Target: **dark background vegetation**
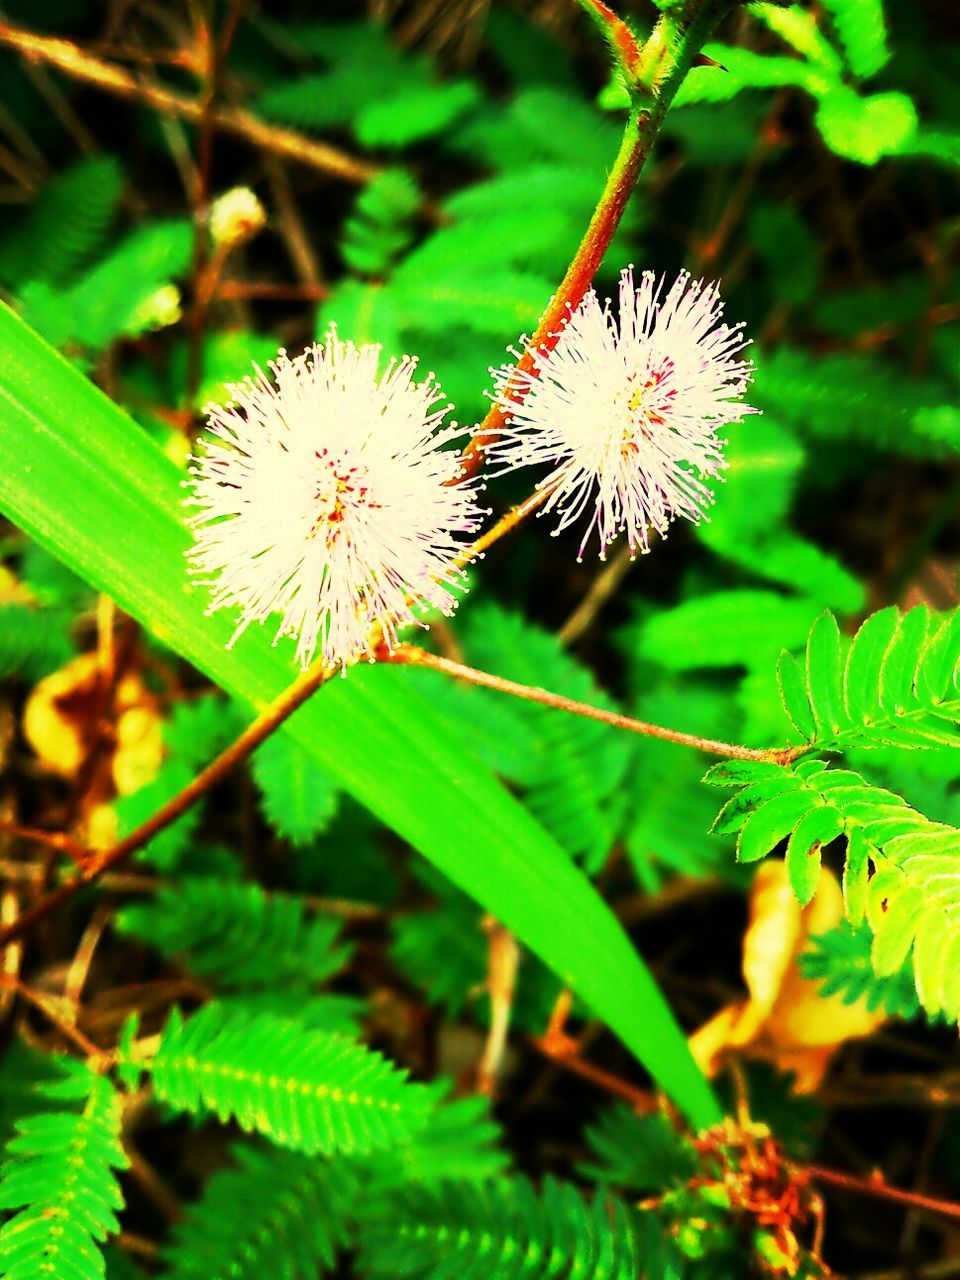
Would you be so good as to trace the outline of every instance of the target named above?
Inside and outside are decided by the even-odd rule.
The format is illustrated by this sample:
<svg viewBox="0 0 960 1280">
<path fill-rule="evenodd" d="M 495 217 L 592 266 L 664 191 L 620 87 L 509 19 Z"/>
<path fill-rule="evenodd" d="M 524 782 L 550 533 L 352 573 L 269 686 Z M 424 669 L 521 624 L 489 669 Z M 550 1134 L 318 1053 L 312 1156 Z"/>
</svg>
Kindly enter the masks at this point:
<svg viewBox="0 0 960 1280">
<path fill-rule="evenodd" d="M 281 345 L 296 351 L 336 320 L 344 336 L 420 353 L 468 423 L 483 416 L 488 367 L 531 326 L 575 247 L 617 145 L 620 114 L 596 106 L 609 76 L 603 44 L 572 0 L 537 3 L 200 4 L 5 3 L 2 21 L 64 37 L 153 85 L 202 98 L 203 33 L 237 25 L 215 87 L 217 107 L 330 143 L 349 163 L 382 171 L 370 184 L 306 163 L 208 120 L 200 128 L 145 100 L 128 101 L 0 44 L 0 280 L 7 298 L 181 460 L 207 401 Z M 883 604 L 956 606 L 960 527 L 958 336 L 960 25 L 953 5 L 886 4 L 891 59 L 872 77 L 845 76 L 863 92 L 905 95 L 920 118 L 917 140 L 866 160 L 850 157 L 818 128 L 816 98 L 794 84 L 746 85 L 726 102 L 693 101 L 672 113 L 597 285 L 610 289 L 624 263 L 722 278 L 728 316 L 745 322 L 756 348 L 758 418 L 733 432 L 730 472 L 710 526 L 677 528 L 644 559 L 576 562 L 577 532 L 552 540 L 537 522 L 492 550 L 457 621 L 437 641 L 489 669 L 697 732 L 763 746 L 789 737 L 773 676 L 779 649 L 801 650 L 812 621 L 829 606 L 847 631 Z M 24 976 L 40 991 L 59 992 L 80 945 L 96 952 L 75 1013 L 85 1034 L 107 1046 L 131 1008 L 155 1031 L 174 1000 L 194 1004 L 206 994 L 173 935 L 157 950 L 153 916 L 121 933 L 107 923 L 136 890 L 208 874 L 314 896 L 340 915 L 353 955 L 334 979 L 343 1021 L 424 1079 L 443 1074 L 470 1091 L 488 1023 L 489 944 L 476 908 L 325 780 L 280 754 L 217 790 L 199 813 L 98 898 L 52 920 L 28 949 Z M 716 804 L 697 782 L 708 761 L 476 698 L 424 681 L 425 687 L 602 886 L 690 1031 L 742 994 L 740 966 L 750 875 L 734 865 L 731 842 L 706 834 Z M 224 726 L 177 721 L 205 687 L 159 643 L 117 618 L 117 653 L 167 737 L 160 778 L 116 798 L 117 706 L 90 708 L 79 677 L 38 739 L 78 736 L 80 762 L 57 773 L 23 725 L 40 679 L 97 646 L 96 598 L 14 529 L 5 530 L 7 611 L 2 631 L 5 818 L 23 826 L 87 831 L 99 805 L 114 805 L 127 828 L 145 815 L 218 744 Z M 955 1032 L 890 999 L 902 1014 L 867 1039 L 841 1045 L 815 1095 L 798 1100 L 768 1066 L 746 1068 L 757 1110 L 800 1158 L 950 1200 L 960 1198 L 960 1073 Z M 528 957 L 492 1108 L 516 1168 L 575 1178 L 586 1156 L 584 1134 L 611 1099 L 537 1050 L 557 985 Z M 960 1275 L 960 1235 L 942 1216 L 826 1185 L 826 1262 L 844 1274 L 880 1278 Z M 136 1133 L 139 1161 L 127 1178 L 126 1255 L 151 1274 L 172 1218 L 226 1157 L 223 1132 L 150 1117 Z M 938 820 L 957 823 L 956 764 L 949 748 L 918 758 L 892 747 L 871 754 L 874 777 Z M 213 270 L 201 214 L 210 200 L 238 184 L 255 189 L 268 223 Z M 10 909 L 26 902 L 50 869 L 30 843 L 4 835 Z M 573 1012 L 583 1057 L 637 1088 L 646 1087 L 625 1050 Z M 744 10 L 719 33 L 726 44 L 791 57 L 781 38 Z M 7 1036 L 49 1048 L 59 1035 L 29 1004 L 6 1005 Z M 0 1072 L 9 1120 L 34 1066 L 11 1049 Z M 148 304 L 169 283 L 181 290 L 182 319 L 164 325 Z M 490 487 L 498 511 L 530 490 L 527 477 Z M 523 760 L 535 735 L 548 735 L 536 773 Z M 741 74 L 702 67 L 693 81 Z M 731 1101 L 744 1077 L 724 1076 Z M 641 30 L 656 15 L 634 5 Z"/>
</svg>

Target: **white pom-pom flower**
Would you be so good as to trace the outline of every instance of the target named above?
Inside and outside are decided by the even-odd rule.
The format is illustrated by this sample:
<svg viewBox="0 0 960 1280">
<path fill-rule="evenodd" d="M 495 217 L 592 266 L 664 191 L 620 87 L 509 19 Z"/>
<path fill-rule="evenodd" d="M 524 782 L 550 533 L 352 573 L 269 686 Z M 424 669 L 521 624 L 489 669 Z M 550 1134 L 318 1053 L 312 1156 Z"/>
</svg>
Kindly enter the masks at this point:
<svg viewBox="0 0 960 1280">
<path fill-rule="evenodd" d="M 278 636 L 297 637 L 296 659 L 305 668 L 318 650 L 327 666 L 344 666 L 361 655 L 372 656 L 371 633 L 375 626 L 386 645 L 395 643 L 398 628 L 416 620 L 417 607 L 430 606 L 449 615 L 463 581 L 457 558 L 482 519 L 473 482 L 462 479 L 459 452 L 447 447 L 465 434 L 455 423 L 442 425 L 449 408 L 432 376 L 415 383 L 416 360 L 405 356 L 378 375 L 379 346 L 356 347 L 330 331 L 325 341 L 292 360 L 282 351 L 271 365 L 272 381 L 260 371 L 234 388 L 231 404 L 207 407 L 209 437 L 191 463 L 189 504 L 201 509 L 189 520 L 196 540 L 188 552 L 191 568 L 213 591 L 208 613 L 224 607 L 238 610 L 238 625 L 231 644 L 249 624 L 279 614 Z"/>
<path fill-rule="evenodd" d="M 537 486 L 550 492 L 541 510 L 560 513 L 557 534 L 589 513 L 579 555 L 595 530 L 599 538 L 601 559 L 617 534 L 625 530 L 631 554 L 649 551 L 649 526 L 662 534 L 677 515 L 697 523 L 714 497 L 709 486 L 725 465 L 720 428 L 756 410 L 741 402 L 753 367 L 736 357 L 746 344 L 740 327 L 721 324 L 722 306 L 716 285 L 693 281 L 683 272 L 663 298 L 663 282 L 647 271 L 636 288 L 631 267 L 621 273 L 618 314 L 590 291 L 569 317 L 552 347 L 527 349 L 533 367 L 524 370 L 512 365 L 494 371 L 495 399 L 506 415 L 506 429 L 488 449 L 488 461 L 497 473 L 529 465 L 550 465 L 551 471 Z"/>
</svg>

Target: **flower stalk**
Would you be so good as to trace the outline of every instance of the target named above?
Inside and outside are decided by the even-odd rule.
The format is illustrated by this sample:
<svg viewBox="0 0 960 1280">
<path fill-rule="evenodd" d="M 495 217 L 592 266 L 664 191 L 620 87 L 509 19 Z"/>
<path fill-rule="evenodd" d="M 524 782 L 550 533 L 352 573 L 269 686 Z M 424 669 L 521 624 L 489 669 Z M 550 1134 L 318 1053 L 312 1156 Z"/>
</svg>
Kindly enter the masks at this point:
<svg viewBox="0 0 960 1280">
<path fill-rule="evenodd" d="M 383 648 L 378 656 L 382 661 L 412 666 L 428 667 L 462 681 L 587 718 L 641 735 L 672 742 L 725 758 L 766 762 L 785 765 L 803 753 L 806 748 L 753 748 L 706 738 L 647 722 L 572 699 L 535 686 L 526 685 L 473 668 L 413 646 L 404 645 L 389 651 Z"/>
<path fill-rule="evenodd" d="M 732 0 L 691 0 L 680 19 L 664 13 L 640 53 L 626 82 L 632 102 L 621 144 L 598 203 L 567 272 L 547 306 L 516 370 L 527 374 L 534 367 L 530 350 L 550 351 L 570 311 L 578 306 L 589 288 L 618 227 L 639 176 L 650 153 L 668 109 L 688 71 L 695 65 L 703 44 L 732 5 Z M 475 474 L 482 464 L 486 448 L 504 427 L 507 414 L 501 404 L 493 403 L 463 454 L 467 474 Z M 596 17 L 602 10 L 614 17 L 606 5 L 584 4 Z M 515 399 L 522 400 L 522 392 L 515 388 Z M 618 44 L 614 46 L 619 60 L 623 64 Z"/>
</svg>

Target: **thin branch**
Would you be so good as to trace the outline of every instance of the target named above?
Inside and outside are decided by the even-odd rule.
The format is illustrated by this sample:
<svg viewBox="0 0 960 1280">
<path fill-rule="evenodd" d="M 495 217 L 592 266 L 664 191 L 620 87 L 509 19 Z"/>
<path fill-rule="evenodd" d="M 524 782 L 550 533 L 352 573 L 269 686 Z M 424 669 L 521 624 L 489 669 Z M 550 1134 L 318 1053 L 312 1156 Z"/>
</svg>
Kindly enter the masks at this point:
<svg viewBox="0 0 960 1280">
<path fill-rule="evenodd" d="M 516 366 L 517 374 L 533 370 L 535 363 L 532 350 L 548 351 L 554 346 L 570 311 L 577 306 L 586 293 L 620 222 L 652 142 L 647 130 L 641 130 L 638 113 L 631 111 L 620 148 L 599 201 L 575 256 L 558 288 L 545 309 L 527 349 Z M 507 415 L 499 403 L 494 402 L 464 452 L 464 464 L 468 474 L 475 474 L 482 464 L 486 448 L 504 427 Z M 506 392 L 518 401 L 521 397 L 516 390 L 509 387 Z"/>
<path fill-rule="evenodd" d="M 556 635 L 562 644 L 571 645 L 589 629 L 601 608 L 615 592 L 636 560 L 629 547 L 625 545 L 598 572 L 583 598 Z"/>
<path fill-rule="evenodd" d="M 59 1013 L 56 1007 L 56 998 L 41 994 L 26 984 L 18 977 L 11 974 L 1 974 L 0 979 L 0 986 L 12 988 L 28 1002 L 36 1008 L 69 1040 L 89 1059 L 100 1059 L 103 1051 Z"/>
<path fill-rule="evenodd" d="M 895 1202 L 905 1207 L 933 1213 L 960 1222 L 960 1204 L 893 1187 L 887 1184 L 880 1172 L 864 1177 L 814 1165 L 803 1166 L 816 1181 L 857 1193 Z"/>
<path fill-rule="evenodd" d="M 792 1166 L 795 1172 L 809 1177 L 820 1183 L 895 1203 L 907 1209 L 915 1209 L 960 1221 L 960 1204 L 901 1189 L 887 1184 L 880 1171 L 864 1177 L 817 1165 L 796 1164 Z M 641 1114 L 655 1111 L 657 1104 L 655 1095 L 638 1088 L 620 1077 L 599 1068 L 580 1057 L 580 1047 L 574 1039 L 562 1032 L 529 1038 L 535 1048 L 561 1066 L 596 1084 L 605 1091 L 625 1100 Z"/>
<path fill-rule="evenodd" d="M 786 764 L 803 752 L 802 748 L 758 749 L 705 738 L 654 724 L 574 700 L 538 687 L 521 684 L 450 660 L 412 646 L 401 646 L 392 652 L 380 655 L 384 661 L 405 665 L 429 667 L 466 682 L 590 719 L 645 736 L 657 738 L 692 747 L 703 752 L 728 758 Z"/>
<path fill-rule="evenodd" d="M 107 850 L 88 852 L 85 866 L 79 875 L 66 881 L 27 910 L 12 924 L 0 930 L 0 948 L 19 937 L 36 923 L 88 885 L 121 863 L 189 809 L 224 778 L 334 675 L 334 670 L 318 663 L 295 681 L 223 752 L 185 787 L 125 838 Z"/>
<path fill-rule="evenodd" d="M 656 1095 L 633 1085 L 617 1076 L 591 1063 L 580 1056 L 580 1047 L 576 1041 L 564 1033 L 530 1037 L 530 1043 L 540 1052 L 559 1066 L 591 1082 L 605 1092 L 624 1100 L 639 1114 L 650 1114 L 657 1110 L 658 1104 Z"/>
<path fill-rule="evenodd" d="M 78 80 L 120 97 L 141 103 L 163 114 L 199 124 L 203 115 L 203 103 L 157 84 L 140 80 L 125 69 L 87 53 L 68 40 L 35 34 L 6 22 L 0 22 L 0 42 L 18 51 L 27 59 L 47 64 Z M 292 130 L 269 125 L 242 108 L 219 106 L 212 111 L 211 118 L 217 129 L 243 138 L 254 145 L 354 183 L 365 184 L 379 172 L 379 168 L 360 160 L 333 146 L 304 136 Z"/>
<path fill-rule="evenodd" d="M 331 295 L 329 287 L 316 283 L 287 284 L 261 281 L 224 280 L 218 285 L 216 297 L 221 301 L 244 301 L 261 300 L 285 303 L 296 302 L 314 302 L 323 300 Z"/>
<path fill-rule="evenodd" d="M 517 974 L 520 961 L 520 948 L 513 934 L 492 916 L 486 915 L 480 925 L 488 938 L 487 961 L 487 987 L 491 1008 L 490 1023 L 482 1055 L 477 1068 L 476 1081 L 477 1092 L 488 1097 L 493 1097 L 507 1047 L 508 1035 L 516 988 Z"/>
<path fill-rule="evenodd" d="M 514 529 L 529 515 L 538 510 L 546 501 L 552 491 L 552 485 L 536 489 L 527 499 L 512 508 L 458 556 L 455 563 L 458 567 L 463 567 L 482 557 L 488 548 Z"/>
</svg>

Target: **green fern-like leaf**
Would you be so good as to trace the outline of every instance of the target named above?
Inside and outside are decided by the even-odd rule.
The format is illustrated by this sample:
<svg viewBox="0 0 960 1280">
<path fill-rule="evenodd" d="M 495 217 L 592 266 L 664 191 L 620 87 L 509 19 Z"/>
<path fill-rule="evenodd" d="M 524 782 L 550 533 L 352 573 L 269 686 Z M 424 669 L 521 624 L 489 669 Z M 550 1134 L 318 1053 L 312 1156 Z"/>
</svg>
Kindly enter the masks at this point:
<svg viewBox="0 0 960 1280">
<path fill-rule="evenodd" d="M 817 749 L 880 746 L 936 747 L 960 745 L 960 611 L 938 618 L 921 605 L 902 615 L 893 605 L 868 617 L 847 647 L 831 614 L 823 614 L 810 630 L 805 657 L 801 661 L 784 654 L 779 668 L 783 704 L 802 738 Z"/>
<path fill-rule="evenodd" d="M 411 222 L 421 202 L 421 195 L 415 180 L 406 169 L 387 169 L 370 182 L 358 196 L 353 212 L 346 224 L 340 250 L 350 270 L 362 275 L 384 276 L 394 261 L 409 247 L 413 234 Z"/>
<path fill-rule="evenodd" d="M 335 324 L 340 335 L 358 345 L 381 344 L 382 358 L 403 355 L 403 345 L 391 288 L 380 282 L 367 282 L 354 279 L 344 279 L 334 289 L 318 313 L 318 337 L 323 338 L 331 324 Z"/>
<path fill-rule="evenodd" d="M 288 34 L 299 51 L 327 65 L 327 71 L 314 71 L 294 79 L 288 78 L 261 94 L 254 103 L 254 109 L 265 118 L 301 127 L 326 129 L 331 126 L 349 124 L 370 101 L 397 97 L 405 84 L 412 87 L 423 83 L 430 75 L 429 65 L 424 59 L 407 56 L 392 43 L 385 28 L 372 22 L 304 24 L 293 27 Z"/>
<path fill-rule="evenodd" d="M 0 1275 L 6 1280 L 102 1280 L 106 1270 L 100 1244 L 120 1228 L 115 1213 L 123 1207 L 123 1198 L 114 1171 L 129 1164 L 119 1141 L 121 1114 L 120 1100 L 110 1082 L 79 1063 L 62 1059 L 59 1079 L 39 1087 L 44 1099 L 57 1105 L 19 1120 L 16 1135 L 7 1145 L 6 1159 L 0 1171 L 0 1208 L 18 1211 L 0 1229 Z"/>
<path fill-rule="evenodd" d="M 487 965 L 487 945 L 481 929 L 479 911 L 464 897 L 453 895 L 438 910 L 422 913 L 411 913 L 398 919 L 393 927 L 392 959 L 402 973 L 424 991 L 430 1003 L 442 1006 L 451 1017 L 457 1018 L 469 1003 L 483 994 Z"/>
<path fill-rule="evenodd" d="M 353 1213 L 360 1185 L 355 1167 L 343 1158 L 334 1162 L 280 1148 L 254 1146 L 237 1143 L 232 1150 L 233 1167 L 215 1173 L 207 1183 L 199 1200 L 190 1207 L 163 1251 L 167 1280 L 263 1280 L 268 1276 L 277 1280 L 312 1280 L 334 1264 L 337 1249 L 346 1245 L 350 1236 L 348 1222 Z"/>
<path fill-rule="evenodd" d="M 489 965 L 489 944 L 476 903 L 425 868 L 420 875 L 438 893 L 439 903 L 431 910 L 402 916 L 394 922 L 391 956 L 398 969 L 423 991 L 431 1004 L 442 1006 L 451 1017 L 458 1017 L 467 1009 L 483 1022 L 488 1018 L 487 980 Z M 511 1012 L 511 1024 L 539 1033 L 545 1024 L 558 992 L 556 979 L 534 956 L 523 955 Z"/>
<path fill-rule="evenodd" d="M 794 4 L 781 5 L 776 3 L 754 3 L 751 12 L 814 68 L 818 68 L 828 75 L 837 75 L 842 69 L 841 58 L 821 30 L 817 15 Z"/>
<path fill-rule="evenodd" d="M 801 435 L 833 440 L 850 439 L 897 453 L 919 456 L 941 456 L 947 451 L 943 440 L 925 435 L 922 410 L 951 402 L 949 392 L 935 382 L 906 379 L 896 367 L 865 355 L 835 355 L 815 357 L 799 349 L 784 346 L 758 357 L 752 401 L 787 426 L 796 429 Z"/>
<path fill-rule="evenodd" d="M 429 1087 L 437 1103 L 426 1124 L 408 1142 L 368 1156 L 361 1162 L 366 1196 L 390 1195 L 397 1188 L 411 1184 L 437 1189 L 445 1180 L 478 1183 L 504 1175 L 509 1162 L 506 1154 L 499 1146 L 500 1130 L 490 1116 L 488 1100 L 476 1095 L 443 1101 L 449 1087 L 445 1081 Z"/>
<path fill-rule="evenodd" d="M 338 1033 L 353 1039 L 360 1035 L 363 1021 L 369 1010 L 366 1002 L 363 998 L 338 992 L 325 991 L 317 992 L 292 984 L 283 988 L 276 987 L 249 989 L 217 995 L 218 1002 L 231 1017 L 258 1017 L 263 1013 L 295 1021 L 305 1029 L 329 1033 Z"/>
<path fill-rule="evenodd" d="M 41 1085 L 61 1079 L 59 1065 L 62 1060 L 28 1045 L 24 1040 L 18 1038 L 11 1041 L 0 1059 L 0 1152 L 4 1149 L 19 1120 L 45 1108 Z"/>
<path fill-rule="evenodd" d="M 726 102 L 745 90 L 779 88 L 791 86 L 802 88 L 812 94 L 826 91 L 835 81 L 834 74 L 801 58 L 779 54 L 764 56 L 747 49 L 711 42 L 704 46 L 704 53 L 721 64 L 727 70 L 725 75 L 696 77 L 687 76 L 674 99 L 676 107 L 703 102 Z"/>
<path fill-rule="evenodd" d="M 119 798 L 114 805 L 121 833 L 128 834 L 145 821 L 193 780 L 196 772 L 181 760 L 171 759 L 164 762 L 155 778 L 135 792 Z M 198 832 L 202 815 L 199 806 L 193 806 L 152 839 L 137 855 L 141 860 L 150 862 L 159 870 L 168 872 L 181 865 L 189 854 Z"/>
<path fill-rule="evenodd" d="M 266 1014 L 250 1015 L 211 1003 L 185 1021 L 177 1012 L 169 1020 L 155 1055 L 146 1065 L 157 1097 L 175 1108 L 196 1114 L 212 1111 L 222 1120 L 234 1119 L 244 1131 L 261 1133 L 276 1143 L 307 1154 L 372 1151 L 402 1141 L 427 1122 L 432 1097 L 424 1087 L 407 1082 L 405 1075 L 376 1053 L 339 1035 L 312 1031 L 291 1020 Z"/>
<path fill-rule="evenodd" d="M 903 93 L 893 92 L 863 96 L 847 86 L 839 85 L 820 98 L 815 117 L 818 128 L 831 150 L 836 154 L 866 165 L 873 165 L 885 156 L 899 154 L 908 148 L 917 132 L 918 116 L 913 101 Z"/>
<path fill-rule="evenodd" d="M 567 161 L 563 163 L 544 164 L 519 172 L 508 171 L 465 188 L 447 199 L 444 205 L 446 212 L 460 224 L 481 224 L 484 219 L 502 214 L 506 208 L 514 208 L 519 231 L 521 221 L 529 222 L 534 209 L 537 216 L 558 206 L 567 211 L 571 218 L 589 209 L 596 199 L 595 175 Z M 509 254 L 517 253 L 512 244 L 505 244 L 502 249 Z M 527 229 L 524 237 L 533 240 L 533 232 Z"/>
<path fill-rule="evenodd" d="M 170 221 L 143 225 L 132 232 L 91 269 L 63 291 L 49 289 L 44 283 L 31 285 L 20 297 L 23 317 L 54 345 L 78 347 L 87 361 L 120 338 L 138 336 L 158 323 L 154 298 L 188 270 L 191 257 L 193 234 L 189 220 Z M 163 301 L 162 310 L 178 315 L 177 293 Z"/>
<path fill-rule="evenodd" d="M 143 320 L 143 305 L 159 289 L 185 274 L 191 261 L 194 228 L 186 219 L 143 225 L 128 236 L 70 290 L 66 303 L 73 318 L 73 335 L 90 351 L 100 351 L 121 336 L 138 336 L 149 324 Z"/>
<path fill-rule="evenodd" d="M 391 296 L 400 327 L 426 333 L 442 331 L 453 325 L 465 325 L 478 333 L 496 335 L 528 329 L 535 323 L 550 297 L 551 287 L 548 277 L 530 272 L 500 268 L 484 273 L 465 271 L 462 259 L 456 268 L 452 262 L 443 270 L 437 269 L 431 261 L 435 254 L 425 251 L 411 254 L 394 274 L 391 285 Z"/>
<path fill-rule="evenodd" d="M 121 832 L 127 834 L 145 820 L 192 781 L 197 772 L 211 761 L 244 728 L 245 718 L 238 707 L 219 695 L 209 695 L 176 705 L 170 720 L 164 727 L 165 759 L 157 776 L 148 784 L 132 794 L 120 798 L 115 806 Z M 181 867 L 191 851 L 201 822 L 201 809 L 194 806 L 147 844 L 139 856 L 165 872 Z"/>
<path fill-rule="evenodd" d="M 436 82 L 429 59 L 408 55 L 392 44 L 385 29 L 372 23 L 321 24 L 295 28 L 291 33 L 299 48 L 329 65 L 325 72 L 313 72 L 267 90 L 256 100 L 255 109 L 264 117 L 303 127 L 320 129 L 349 124 L 364 147 L 400 148 L 444 132 L 478 102 L 478 88 L 468 80 Z"/>
<path fill-rule="evenodd" d="M 170 955 L 184 954 L 191 969 L 221 990 L 297 987 L 301 992 L 326 980 L 344 964 L 348 951 L 334 944 L 340 925 L 335 921 L 308 918 L 304 901 L 292 895 L 266 892 L 257 884 L 232 883 L 217 879 L 190 878 L 160 891 L 154 900 L 125 908 L 117 917 L 117 928 Z"/>
<path fill-rule="evenodd" d="M 489 109 L 470 117 L 449 132 L 443 142 L 458 152 L 483 161 L 497 171 L 518 170 L 545 164 L 570 164 L 570 157 L 578 157 L 583 170 L 602 180 L 604 169 L 617 151 L 619 128 L 578 95 L 549 86 L 524 87 L 499 113 Z M 563 129 L 544 128 L 544 121 L 563 121 Z"/>
<path fill-rule="evenodd" d="M 336 812 L 337 789 L 330 775 L 313 763 L 308 753 L 284 731 L 271 736 L 254 753 L 252 764 L 254 778 L 261 792 L 263 808 L 267 819 L 277 832 L 297 847 L 307 844 L 328 827 Z"/>
<path fill-rule="evenodd" d="M 176 704 L 169 721 L 164 727 L 164 742 L 169 755 L 183 762 L 187 767 L 197 770 L 206 766 L 246 727 L 249 717 L 243 708 L 218 694 L 205 694 L 200 697 Z"/>
<path fill-rule="evenodd" d="M 516 701 L 475 686 L 468 686 L 430 669 L 409 667 L 403 675 L 429 701 L 432 711 L 454 728 L 470 723 L 469 748 L 491 769 L 518 784 L 533 783 L 541 769 L 540 758 L 542 746 Z"/>
<path fill-rule="evenodd" d="M 893 1018 L 910 1019 L 916 1016 L 920 1008 L 910 965 L 906 964 L 894 973 L 883 977 L 876 976 L 871 961 L 872 933 L 865 925 L 855 930 L 846 920 L 832 930 L 811 938 L 809 949 L 799 956 L 800 969 L 805 977 L 818 983 L 823 996 L 840 995 L 848 1005 L 864 999 L 870 1011 L 881 1010 Z"/>
<path fill-rule="evenodd" d="M 805 455 L 804 447 L 794 434 L 769 414 L 728 427 L 727 468 L 724 485 L 710 519 L 696 526 L 697 537 L 712 547 L 716 541 L 726 548 L 742 542 L 755 543 L 768 535 L 772 526 L 780 525 L 788 515 Z"/>
<path fill-rule="evenodd" d="M 756 577 L 777 583 L 822 605 L 853 614 L 863 607 L 864 591 L 857 579 L 829 554 L 784 526 L 805 452 L 793 434 L 767 416 L 729 429 L 726 481 L 710 520 L 696 526 L 696 537 L 716 554 L 739 565 Z"/>
<path fill-rule="evenodd" d="M 94 257 L 104 242 L 117 208 L 123 182 L 122 170 L 114 157 L 100 155 L 80 160 L 50 181 L 22 220 L 0 243 L 0 282 L 17 290 L 29 280 L 42 281 L 55 288 L 65 284 Z"/>
<path fill-rule="evenodd" d="M 56 345 L 63 346 L 70 340 L 89 356 L 102 351 L 119 338 L 139 335 L 154 323 L 149 301 L 157 292 L 187 272 L 191 258 L 193 234 L 189 220 L 145 224 L 129 234 L 96 265 L 63 291 L 34 287 L 21 298 L 25 318 Z"/>
<path fill-rule="evenodd" d="M 609 852 L 623 819 L 622 802 L 617 801 L 619 786 L 629 767 L 631 744 L 605 725 L 532 704 L 518 704 L 517 711 L 525 715 L 541 743 L 542 770 L 525 793 L 528 805 L 572 855 L 584 858 L 589 869 L 598 867 Z M 578 700 L 613 709 L 613 701 L 598 689 L 590 673 L 565 652 L 555 637 L 534 627 L 518 616 L 490 606 L 472 610 L 467 620 L 466 650 L 472 662 L 482 669 L 522 683 L 543 687 Z"/>
<path fill-rule="evenodd" d="M 625 1103 L 617 1103 L 603 1112 L 599 1121 L 586 1131 L 593 1158 L 577 1166 L 584 1177 L 633 1193 L 660 1193 L 672 1186 L 688 1182 L 696 1172 L 698 1161 L 695 1150 L 664 1114 L 640 1115 Z"/>
<path fill-rule="evenodd" d="M 433 1191 L 408 1186 L 363 1214 L 361 1236 L 363 1263 L 371 1278 L 404 1276 L 411 1280 L 449 1280 L 462 1275 L 495 1276 L 500 1280 L 631 1280 L 641 1274 L 657 1280 L 665 1273 L 651 1267 L 643 1216 L 619 1199 L 601 1194 L 588 1204 L 574 1187 L 548 1178 L 539 1197 L 528 1180 L 518 1177 L 484 1184 L 450 1182 Z"/>
<path fill-rule="evenodd" d="M 708 834 L 713 817 L 711 797 L 702 788 L 703 757 L 687 749 L 649 737 L 638 742 L 630 770 L 629 797 L 624 835 L 627 852 L 642 887 L 651 893 L 661 886 L 663 867 L 687 875 L 723 874 L 723 863 L 729 863 L 728 852 Z M 640 718 L 666 726 L 684 725 L 703 736 L 722 738 L 734 733 L 728 701 L 715 690 L 689 679 L 681 688 L 666 684 L 641 701 L 635 712 Z"/>
<path fill-rule="evenodd" d="M 851 770 L 828 769 L 825 760 L 809 758 L 787 767 L 755 762 L 725 762 L 710 769 L 705 781 L 738 790 L 719 813 L 714 829 L 722 833 L 738 832 L 738 857 L 743 861 L 757 861 L 786 839 L 786 866 L 796 895 L 807 903 L 816 889 L 822 847 L 842 835 L 847 842 L 843 884 L 848 917 L 856 927 L 866 918 L 874 934 L 870 960 L 879 978 L 895 973 L 910 956 L 918 998 L 928 1014 L 944 1013 L 952 1022 L 960 1018 L 960 829 L 928 819 L 894 793 L 872 785 Z"/>
<path fill-rule="evenodd" d="M 472 82 L 464 79 L 445 83 L 426 83 L 400 89 L 393 98 L 379 99 L 368 94 L 354 121 L 355 135 L 364 146 L 400 148 L 441 134 L 480 100 L 480 92 Z"/>
</svg>

